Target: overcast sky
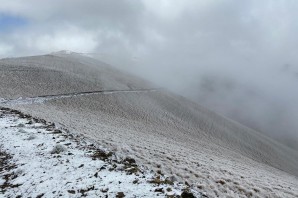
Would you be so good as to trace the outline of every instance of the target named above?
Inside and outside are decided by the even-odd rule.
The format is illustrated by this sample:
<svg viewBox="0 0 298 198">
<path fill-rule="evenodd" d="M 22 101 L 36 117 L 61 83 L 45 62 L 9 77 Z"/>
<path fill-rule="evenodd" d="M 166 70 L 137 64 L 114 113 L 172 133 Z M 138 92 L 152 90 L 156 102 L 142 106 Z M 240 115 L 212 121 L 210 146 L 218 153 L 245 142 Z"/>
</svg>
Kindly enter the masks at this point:
<svg viewBox="0 0 298 198">
<path fill-rule="evenodd" d="M 0 0 L 0 57 L 19 56 L 47 53 L 64 49 L 74 51 L 88 53 L 96 53 L 98 57 L 114 65 L 141 75 L 155 82 L 178 92 L 218 112 L 226 115 L 260 130 L 282 134 L 289 133 L 298 135 L 298 88 L 298 0 L 292 0 L 137 0 Z"/>
</svg>

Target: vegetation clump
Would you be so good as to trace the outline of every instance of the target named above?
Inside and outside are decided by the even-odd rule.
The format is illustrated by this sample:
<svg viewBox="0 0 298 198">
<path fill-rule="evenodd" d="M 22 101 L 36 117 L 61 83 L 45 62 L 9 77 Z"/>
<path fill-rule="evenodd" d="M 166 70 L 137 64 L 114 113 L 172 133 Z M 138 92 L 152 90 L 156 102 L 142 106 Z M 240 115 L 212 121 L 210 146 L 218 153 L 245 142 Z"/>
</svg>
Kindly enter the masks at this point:
<svg viewBox="0 0 298 198">
<path fill-rule="evenodd" d="M 51 151 L 50 153 L 53 154 L 59 154 L 66 151 L 67 150 L 66 147 L 60 144 L 57 144 Z"/>
<path fill-rule="evenodd" d="M 91 155 L 91 158 L 94 160 L 99 159 L 105 161 L 109 159 L 113 154 L 113 152 L 106 152 L 102 150 L 98 149 Z"/>
</svg>

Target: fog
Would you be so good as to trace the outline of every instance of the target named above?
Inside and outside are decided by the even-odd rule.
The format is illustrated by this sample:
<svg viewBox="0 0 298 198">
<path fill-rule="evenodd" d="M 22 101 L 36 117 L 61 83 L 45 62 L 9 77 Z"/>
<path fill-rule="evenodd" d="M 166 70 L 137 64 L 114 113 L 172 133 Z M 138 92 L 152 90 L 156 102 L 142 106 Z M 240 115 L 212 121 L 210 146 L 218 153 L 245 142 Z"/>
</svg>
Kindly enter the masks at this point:
<svg viewBox="0 0 298 198">
<path fill-rule="evenodd" d="M 298 81 L 298 2 L 294 0 L 239 1 L 235 0 L 182 0 L 143 0 L 139 1 L 127 0 L 120 1 L 114 0 L 87 0 L 83 1 L 75 0 L 48 0 L 8 1 L 0 0 L 0 57 L 22 56 L 47 53 L 64 49 L 90 54 L 119 68 L 141 76 L 184 96 L 223 115 L 264 133 L 298 150 L 298 93 L 297 89 Z"/>
</svg>

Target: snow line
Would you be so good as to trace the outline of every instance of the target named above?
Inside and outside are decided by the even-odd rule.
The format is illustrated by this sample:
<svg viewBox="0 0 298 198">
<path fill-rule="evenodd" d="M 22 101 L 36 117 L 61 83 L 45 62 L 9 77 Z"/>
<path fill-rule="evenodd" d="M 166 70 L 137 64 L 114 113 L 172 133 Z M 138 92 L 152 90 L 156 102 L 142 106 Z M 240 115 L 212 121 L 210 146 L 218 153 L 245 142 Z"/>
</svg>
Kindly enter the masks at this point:
<svg viewBox="0 0 298 198">
<path fill-rule="evenodd" d="M 94 91 L 78 92 L 61 94 L 51 95 L 45 95 L 33 97 L 21 98 L 23 97 L 16 99 L 6 99 L 0 98 L 0 104 L 9 105 L 20 105 L 27 104 L 44 103 L 45 101 L 57 99 L 69 98 L 73 97 L 82 96 L 94 95 L 98 94 L 102 94 L 107 95 L 105 94 L 125 93 L 132 93 L 153 92 L 159 90 L 157 89 L 136 89 L 134 90 L 104 90 Z"/>
</svg>

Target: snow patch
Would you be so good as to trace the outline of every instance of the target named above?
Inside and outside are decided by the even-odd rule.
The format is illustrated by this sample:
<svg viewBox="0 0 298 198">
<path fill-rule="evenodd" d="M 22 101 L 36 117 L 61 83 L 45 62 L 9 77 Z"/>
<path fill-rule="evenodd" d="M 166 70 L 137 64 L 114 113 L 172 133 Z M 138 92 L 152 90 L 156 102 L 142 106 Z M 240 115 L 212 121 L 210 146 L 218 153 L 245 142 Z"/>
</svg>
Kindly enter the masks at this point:
<svg viewBox="0 0 298 198">
<path fill-rule="evenodd" d="M 136 165 L 134 159 L 129 157 L 119 160 L 117 156 L 111 152 L 107 152 L 104 148 L 98 146 L 81 136 L 73 134 L 66 130 L 56 128 L 55 124 L 33 118 L 28 115 L 22 114 L 19 116 L 7 110 L 1 109 L 0 114 L 0 151 L 7 153 L 13 158 L 8 161 L 12 164 L 13 169 L 0 172 L 0 192 L 5 197 L 15 197 L 19 196 L 26 197 L 79 197 L 83 196 L 92 197 L 113 197 L 123 195 L 127 197 L 153 197 L 171 195 L 180 195 L 187 190 L 198 197 L 202 196 L 199 192 L 193 191 L 183 184 L 169 181 L 165 176 L 155 173 L 143 167 Z M 6 182 L 9 186 L 2 185 Z"/>
</svg>

